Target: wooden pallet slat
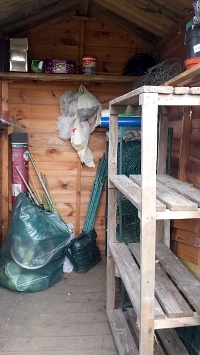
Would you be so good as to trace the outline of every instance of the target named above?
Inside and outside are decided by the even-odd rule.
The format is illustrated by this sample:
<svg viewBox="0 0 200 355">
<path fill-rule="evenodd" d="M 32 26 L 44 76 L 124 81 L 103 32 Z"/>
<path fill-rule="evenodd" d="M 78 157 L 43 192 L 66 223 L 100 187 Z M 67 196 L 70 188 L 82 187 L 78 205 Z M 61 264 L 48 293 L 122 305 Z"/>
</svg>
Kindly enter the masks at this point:
<svg viewBox="0 0 200 355">
<path fill-rule="evenodd" d="M 199 206 L 200 206 L 200 190 L 196 188 L 190 186 L 187 182 L 183 182 L 167 175 L 157 175 L 157 181 L 158 181 L 163 184 L 175 191 L 188 198 Z"/>
<path fill-rule="evenodd" d="M 155 268 L 156 273 L 155 274 L 155 294 L 157 299 L 169 318 L 185 317 L 189 317 L 193 315 L 193 312 L 186 302 L 180 294 L 178 290 L 171 281 L 166 274 L 159 263 L 156 263 Z M 136 259 L 140 265 L 140 243 L 129 243 L 128 245 L 133 255 Z"/>
<path fill-rule="evenodd" d="M 162 355 L 166 354 L 166 349 L 168 355 L 174 355 L 175 353 L 183 355 L 187 355 L 189 354 L 186 349 L 178 335 L 174 329 L 157 329 L 155 333 L 154 344 L 154 355 Z M 139 331 L 136 325 L 136 320 L 137 318 L 135 312 L 133 308 L 129 308 L 128 310 L 127 308 L 127 313 L 134 331 L 134 333 L 136 336 L 136 346 L 137 344 L 137 338 L 139 338 Z M 165 351 L 163 349 L 164 347 Z"/>
<path fill-rule="evenodd" d="M 128 248 L 124 243 L 111 243 L 109 246 L 111 253 L 120 273 L 120 275 L 125 286 L 127 292 L 129 296 L 131 302 L 139 318 L 140 310 L 140 274 L 139 269 L 132 257 Z M 155 302 L 155 319 L 161 319 L 165 318 L 165 314 L 156 299 Z"/>
<path fill-rule="evenodd" d="M 164 347 L 167 352 L 168 355 L 173 355 L 177 353 L 179 355 L 189 355 L 189 353 L 184 345 L 178 335 L 174 329 L 159 329 L 161 330 L 157 330 L 157 334 Z"/>
<path fill-rule="evenodd" d="M 172 211 L 197 211 L 198 209 L 198 205 L 189 199 L 185 197 L 173 190 L 165 184 L 160 183 L 157 179 L 156 186 L 156 195 L 157 199 L 167 206 L 168 209 Z M 136 183 L 140 186 L 141 186 L 141 175 L 130 175 L 130 179 Z"/>
<path fill-rule="evenodd" d="M 163 84 L 162 85 L 166 86 L 170 85 L 177 86 L 184 86 L 184 84 L 183 83 L 188 81 L 188 82 L 192 81 L 194 77 L 199 75 L 200 73 L 200 64 L 198 64 L 193 67 L 176 76 Z"/>
<path fill-rule="evenodd" d="M 200 316 L 200 283 L 193 275 L 170 250 L 166 247 L 164 243 L 160 242 L 156 242 L 156 257 L 166 271 L 172 278 L 177 285 L 177 286 L 183 293 L 188 300 L 195 309 Z"/>
<path fill-rule="evenodd" d="M 141 211 L 141 188 L 127 177 L 124 175 L 111 175 L 109 178 L 112 183 L 129 199 L 129 201 L 133 203 L 137 209 Z M 161 202 L 158 200 L 156 200 L 156 211 L 159 212 L 163 212 L 166 210 L 166 206 Z"/>
<path fill-rule="evenodd" d="M 135 336 L 135 341 L 137 346 L 139 347 L 139 330 L 137 326 L 137 316 L 134 310 L 134 308 L 128 308 L 127 311 L 128 316 L 130 321 L 133 328 L 133 329 Z M 165 355 L 165 353 L 156 337 L 154 337 L 154 343 L 153 348 L 154 346 L 154 355 Z"/>
<path fill-rule="evenodd" d="M 156 191 L 157 189 L 156 195 L 159 200 L 164 203 L 165 203 L 168 208 L 172 211 L 193 211 L 198 210 L 198 205 L 194 203 L 188 199 L 166 186 L 157 181 L 156 186 Z"/>
<path fill-rule="evenodd" d="M 114 338 L 119 354 L 120 355 L 124 354 L 131 355 L 139 355 L 139 353 L 136 345 L 129 328 L 124 315 L 122 311 L 119 309 L 116 309 L 112 310 L 107 310 L 107 315 L 111 329 Z"/>
</svg>

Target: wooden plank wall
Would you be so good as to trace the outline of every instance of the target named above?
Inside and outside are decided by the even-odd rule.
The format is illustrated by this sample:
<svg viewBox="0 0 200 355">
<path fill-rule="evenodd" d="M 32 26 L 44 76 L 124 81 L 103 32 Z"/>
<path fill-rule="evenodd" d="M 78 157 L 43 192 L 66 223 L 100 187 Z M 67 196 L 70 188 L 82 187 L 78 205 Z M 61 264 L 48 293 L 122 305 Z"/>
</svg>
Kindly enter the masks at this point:
<svg viewBox="0 0 200 355">
<path fill-rule="evenodd" d="M 74 224 L 74 232 L 76 236 L 81 232 L 84 222 L 92 186 L 96 171 L 95 168 L 89 168 L 81 164 L 76 152 L 69 141 L 64 141 L 58 138 L 57 125 L 57 119 L 60 115 L 60 97 L 67 90 L 78 90 L 80 82 L 53 82 L 19 81 L 9 83 L 9 108 L 11 117 L 16 119 L 25 129 L 29 135 L 29 145 L 39 171 L 46 175 L 51 196 L 56 208 L 64 220 Z M 130 57 L 137 53 L 150 53 L 151 44 L 116 27 L 93 18 L 84 18 L 84 21 L 79 18 L 67 18 L 63 17 L 47 24 L 43 24 L 21 35 L 21 37 L 28 37 L 29 45 L 28 60 L 51 58 L 75 60 L 79 71 L 81 54 L 97 55 L 97 73 L 112 74 L 121 74 L 125 63 Z M 96 95 L 104 108 L 108 108 L 109 100 L 119 96 L 129 90 L 128 84 L 120 83 L 91 83 L 83 82 L 89 91 Z M 95 226 L 98 236 L 97 243 L 100 247 L 101 253 L 105 253 L 105 232 L 106 220 L 105 216 L 106 204 L 106 189 L 104 188 L 97 214 Z M 89 142 L 89 146 L 94 154 L 94 160 L 97 167 L 98 160 L 106 150 L 105 128 L 98 127 L 92 134 Z M 33 168 L 29 162 L 29 171 L 37 188 L 43 193 Z"/>
<path fill-rule="evenodd" d="M 200 188 L 200 157 L 199 153 L 200 147 L 200 111 L 199 107 L 195 107 L 191 108 L 191 126 L 185 138 L 185 139 L 189 137 L 189 147 L 188 152 L 181 156 L 181 147 L 184 142 L 183 123 L 184 108 L 180 107 L 171 107 L 169 126 L 173 128 L 173 138 L 171 164 L 171 175 L 174 177 L 188 182 L 195 187 Z M 200 265 L 200 246 L 198 241 L 199 231 L 197 227 L 199 224 L 199 220 L 192 220 L 194 219 L 185 221 L 180 220 L 171 222 L 171 247 L 174 253 L 183 260 L 190 262 L 193 265 Z M 158 45 L 157 49 L 162 48 L 160 52 L 160 59 L 163 60 L 170 57 L 178 57 L 184 61 L 188 56 L 188 44 L 184 45 L 185 27 L 186 23 L 192 19 L 189 14 L 179 27 L 173 30 L 172 34 L 165 41 Z M 183 167 L 181 165 L 182 161 L 186 162 Z M 200 275 L 200 267 L 197 273 Z"/>
<path fill-rule="evenodd" d="M 155 52 L 157 53 L 157 57 L 162 61 L 168 58 L 180 58 L 184 63 L 184 60 L 188 58 L 188 44 L 187 37 L 185 37 L 186 33 L 186 24 L 193 19 L 193 17 L 192 13 L 186 15 L 184 19 L 167 34 L 165 38 L 163 38 L 155 48 Z"/>
<path fill-rule="evenodd" d="M 40 25 L 25 33 L 23 35 L 28 37 L 29 41 L 29 48 L 28 57 L 29 61 L 33 59 L 45 59 L 50 58 L 67 59 L 76 61 L 77 69 L 77 73 L 81 72 L 80 64 L 82 55 L 95 55 L 97 58 L 97 73 L 112 74 L 121 74 L 126 61 L 135 54 L 143 52 L 148 53 L 152 51 L 152 44 L 137 34 L 132 35 L 116 26 L 112 24 L 103 22 L 91 17 L 66 17 L 64 16 L 59 19 L 53 20 L 47 24 Z"/>
<path fill-rule="evenodd" d="M 200 265 L 200 246 L 198 241 L 199 231 L 197 231 L 197 225 L 199 225 L 199 220 L 193 220 L 193 219 L 187 222 L 187 229 L 185 222 L 181 220 L 173 222 L 171 228 L 171 247 L 175 254 L 182 259 L 187 261 L 196 265 Z M 200 157 L 199 153 L 200 145 L 200 111 L 199 107 L 193 107 L 191 115 L 191 131 L 187 133 L 190 136 L 188 156 L 186 156 L 185 173 L 185 180 L 195 187 L 200 188 Z M 182 120 L 183 112 L 182 108 L 177 108 L 171 111 L 171 117 L 170 126 L 173 127 L 173 135 L 174 135 L 172 148 L 171 175 L 179 178 L 179 169 L 180 165 L 179 163 L 181 159 L 180 153 L 182 134 Z M 200 273 L 200 267 L 199 269 L 199 275 Z"/>
</svg>

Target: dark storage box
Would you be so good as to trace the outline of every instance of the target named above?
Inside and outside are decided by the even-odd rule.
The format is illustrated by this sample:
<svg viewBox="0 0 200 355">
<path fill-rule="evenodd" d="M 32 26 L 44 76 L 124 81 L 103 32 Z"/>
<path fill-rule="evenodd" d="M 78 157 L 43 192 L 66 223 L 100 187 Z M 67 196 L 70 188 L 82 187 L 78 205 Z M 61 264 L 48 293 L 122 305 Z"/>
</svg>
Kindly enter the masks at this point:
<svg viewBox="0 0 200 355">
<path fill-rule="evenodd" d="M 45 72 L 48 73 L 56 73 L 75 74 L 76 72 L 76 63 L 73 61 L 66 60 L 50 59 L 46 59 L 44 62 L 45 68 Z"/>
</svg>

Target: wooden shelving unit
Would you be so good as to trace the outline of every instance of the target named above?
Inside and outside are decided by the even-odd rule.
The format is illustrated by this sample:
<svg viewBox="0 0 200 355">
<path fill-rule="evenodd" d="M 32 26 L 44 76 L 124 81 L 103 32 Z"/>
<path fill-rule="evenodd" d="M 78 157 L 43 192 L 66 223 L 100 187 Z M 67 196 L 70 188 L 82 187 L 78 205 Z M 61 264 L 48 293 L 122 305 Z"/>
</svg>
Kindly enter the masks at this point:
<svg viewBox="0 0 200 355">
<path fill-rule="evenodd" d="M 127 354 L 153 355 L 154 351 L 154 339 L 155 331 L 161 339 L 164 330 L 170 329 L 170 337 L 177 342 L 177 335 L 173 328 L 188 326 L 200 325 L 200 283 L 168 248 L 169 241 L 164 230 L 164 220 L 177 219 L 200 218 L 200 190 L 191 187 L 187 184 L 172 178 L 166 174 L 165 164 L 167 153 L 168 106 L 198 106 L 200 101 L 200 88 L 161 86 L 157 87 L 143 86 L 110 102 L 109 158 L 108 165 L 108 241 L 107 274 L 107 314 L 119 354 L 124 354 L 128 350 Z M 129 176 L 117 175 L 118 113 L 134 112 L 138 105 L 141 109 L 142 125 L 141 136 L 142 160 L 141 175 Z M 137 207 L 141 221 L 141 240 L 139 244 L 130 244 L 118 243 L 116 237 L 116 215 L 117 193 L 118 189 Z M 133 323 L 137 325 L 138 333 L 138 348 L 128 328 L 124 315 L 121 310 L 115 308 L 115 277 L 116 269 L 123 282 L 133 307 L 134 319 Z M 170 354 L 179 353 L 184 354 L 188 353 L 183 344 L 179 345 L 183 348 L 174 350 Z M 129 316 L 133 319 L 129 310 Z"/>
</svg>

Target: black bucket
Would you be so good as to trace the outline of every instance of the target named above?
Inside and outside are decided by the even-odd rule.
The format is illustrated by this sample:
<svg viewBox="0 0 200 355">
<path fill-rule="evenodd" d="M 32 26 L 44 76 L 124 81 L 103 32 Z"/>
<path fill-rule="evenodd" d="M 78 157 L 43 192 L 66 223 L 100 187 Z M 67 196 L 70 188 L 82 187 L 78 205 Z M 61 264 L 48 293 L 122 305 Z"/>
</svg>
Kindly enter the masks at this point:
<svg viewBox="0 0 200 355">
<path fill-rule="evenodd" d="M 191 58 L 200 57 L 200 27 L 190 27 L 187 32 L 187 33 L 188 49 L 189 53 L 188 58 Z"/>
</svg>

